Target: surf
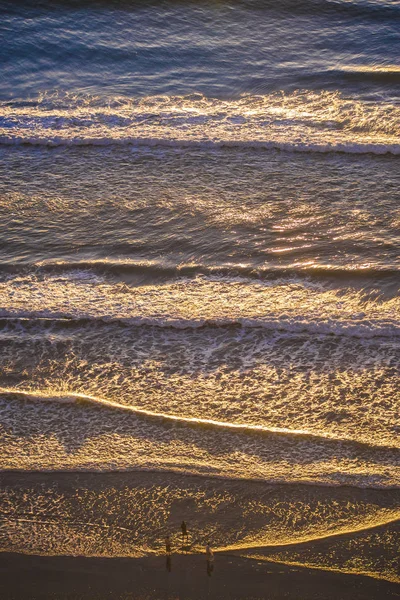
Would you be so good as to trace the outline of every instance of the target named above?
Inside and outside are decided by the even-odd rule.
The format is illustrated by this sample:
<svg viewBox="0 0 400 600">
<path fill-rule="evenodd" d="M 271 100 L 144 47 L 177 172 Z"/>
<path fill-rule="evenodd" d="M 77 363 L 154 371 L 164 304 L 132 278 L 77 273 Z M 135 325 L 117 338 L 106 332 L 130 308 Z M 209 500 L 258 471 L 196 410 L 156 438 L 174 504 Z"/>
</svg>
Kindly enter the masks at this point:
<svg viewBox="0 0 400 600">
<path fill-rule="evenodd" d="M 224 148 L 286 151 L 291 152 L 370 154 L 400 154 L 400 145 L 396 134 L 400 116 L 400 109 L 390 102 L 370 103 L 344 97 L 338 92 L 299 91 L 290 94 L 278 93 L 261 96 L 246 95 L 238 99 L 222 100 L 197 94 L 186 96 L 165 96 L 142 98 L 112 98 L 106 106 L 98 106 L 98 99 L 80 101 L 79 97 L 64 95 L 44 96 L 38 99 L 36 106 L 22 107 L 8 103 L 0 104 L 0 145 L 61 146 L 107 146 L 120 145 L 175 148 L 194 148 L 206 150 Z"/>
<path fill-rule="evenodd" d="M 358 440 L 342 436 L 338 436 L 328 433 L 318 433 L 301 429 L 292 429 L 284 427 L 269 427 L 261 425 L 242 424 L 195 417 L 185 417 L 167 413 L 160 413 L 142 408 L 129 404 L 123 404 L 108 399 L 81 393 L 82 392 L 60 393 L 53 392 L 46 394 L 41 391 L 0 387 L 0 394 L 12 398 L 41 402 L 54 402 L 62 404 L 91 405 L 100 408 L 113 409 L 120 412 L 124 412 L 162 422 L 171 422 L 183 426 L 202 427 L 236 431 L 240 433 L 280 434 L 319 440 L 352 442 L 363 447 L 391 449 L 386 445 L 362 443 Z"/>
<path fill-rule="evenodd" d="M 119 322 L 131 327 L 144 325 L 176 329 L 197 329 L 207 327 L 237 327 L 296 333 L 307 332 L 316 334 L 366 338 L 378 337 L 395 338 L 400 334 L 399 301 L 397 297 L 386 300 L 376 299 L 352 288 L 335 290 L 319 282 L 286 279 L 257 281 L 239 277 L 200 276 L 193 279 L 181 278 L 158 285 L 130 286 L 112 281 L 91 271 L 73 271 L 59 275 L 34 274 L 12 275 L 0 282 L 0 297 L 3 308 L 0 312 L 1 319 L 40 318 L 57 320 Z"/>
<path fill-rule="evenodd" d="M 2 426 L 5 434 L 1 470 L 38 470 L 42 472 L 71 471 L 107 472 L 112 471 L 141 471 L 181 473 L 232 480 L 267 481 L 271 483 L 301 483 L 305 485 L 339 486 L 343 485 L 384 489 L 398 489 L 399 483 L 396 473 L 399 450 L 394 448 L 301 432 L 271 431 L 272 428 L 245 427 L 240 423 L 216 422 L 212 419 L 160 414 L 146 409 L 126 406 L 80 394 L 43 392 L 13 393 L 9 387 L 1 399 Z M 27 432 L 30 449 L 28 456 L 24 450 Z M 167 444 L 168 454 L 163 451 Z M 318 462 L 311 458 L 318 456 Z"/>
</svg>

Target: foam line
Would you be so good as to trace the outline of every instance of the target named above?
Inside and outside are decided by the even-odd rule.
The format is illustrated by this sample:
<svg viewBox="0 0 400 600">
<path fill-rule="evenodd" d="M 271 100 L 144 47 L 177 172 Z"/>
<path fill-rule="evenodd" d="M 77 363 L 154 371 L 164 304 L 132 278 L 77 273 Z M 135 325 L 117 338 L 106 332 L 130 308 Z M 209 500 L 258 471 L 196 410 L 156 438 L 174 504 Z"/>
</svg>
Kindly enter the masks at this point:
<svg viewBox="0 0 400 600">
<path fill-rule="evenodd" d="M 302 429 L 294 429 L 237 423 L 226 422 L 217 420 L 192 417 L 186 417 L 156 412 L 130 405 L 123 405 L 107 399 L 81 393 L 72 393 L 68 395 L 62 394 L 52 393 L 52 395 L 46 395 L 39 391 L 31 391 L 0 387 L 0 394 L 5 395 L 11 395 L 20 398 L 35 401 L 48 402 L 52 402 L 56 401 L 60 403 L 71 404 L 75 404 L 83 401 L 94 406 L 107 408 L 129 413 L 157 420 L 173 422 L 184 425 L 197 425 L 228 430 L 232 430 L 245 433 L 250 432 L 255 433 L 278 434 L 311 438 L 321 440 L 327 440 L 335 442 L 345 442 L 355 444 L 360 447 L 392 449 L 396 451 L 395 447 L 391 448 L 386 445 L 372 444 L 368 444 L 352 438 L 336 436 L 329 433 L 317 433 Z"/>
<path fill-rule="evenodd" d="M 277 560 L 277 559 L 269 557 L 266 557 L 266 562 L 277 564 L 282 564 L 282 565 L 298 567 L 305 569 L 317 570 L 329 572 L 354 575 L 355 576 L 369 577 L 381 581 L 387 581 L 396 583 L 399 582 L 399 578 L 387 576 L 373 572 L 367 572 L 363 571 L 359 573 L 350 569 L 315 565 L 314 563 L 284 560 Z M 260 560 L 259 556 L 254 558 L 254 560 Z M 245 558 L 253 559 L 251 556 Z"/>
<path fill-rule="evenodd" d="M 371 103 L 343 97 L 339 92 L 298 91 L 290 94 L 246 95 L 228 101 L 199 95 L 134 98 L 110 98 L 107 105 L 99 105 L 98 100 L 90 97 L 75 97 L 68 95 L 44 95 L 27 106 L 0 103 L 0 145 L 58 146 L 122 146 L 208 149 L 227 148 L 284 151 L 288 152 L 366 154 L 385 154 L 400 155 L 400 146 L 397 134 L 400 111 L 396 105 L 386 102 Z"/>
<path fill-rule="evenodd" d="M 400 510 L 395 510 L 393 511 L 388 511 L 388 517 L 377 520 L 372 523 L 360 523 L 359 525 L 352 528 L 344 528 L 339 531 L 327 532 L 326 534 L 314 536 L 310 535 L 293 541 L 275 544 L 261 545 L 256 543 L 252 544 L 238 545 L 232 545 L 218 548 L 217 551 L 223 552 L 228 551 L 255 549 L 262 549 L 264 550 L 270 548 L 291 547 L 317 541 L 336 538 L 366 531 L 370 531 L 396 522 L 400 519 Z"/>
<path fill-rule="evenodd" d="M 102 137 L 91 137 L 87 136 L 68 138 L 60 136 L 16 136 L 0 135 L 0 145 L 9 146 L 43 146 L 47 147 L 80 146 L 123 146 L 146 147 L 160 147 L 184 149 L 190 148 L 197 149 L 215 149 L 232 148 L 262 150 L 276 150 L 288 152 L 317 153 L 339 153 L 361 155 L 367 154 L 380 155 L 388 155 L 400 156 L 400 143 L 384 143 L 372 142 L 368 143 L 358 142 L 328 142 L 324 143 L 310 142 L 282 142 L 275 140 L 267 140 L 263 141 L 255 140 L 221 140 L 195 141 L 180 139 L 171 140 L 163 138 L 140 137 L 128 136 L 123 138 L 110 136 Z"/>
<path fill-rule="evenodd" d="M 109 324 L 120 324 L 131 327 L 139 327 L 146 326 L 164 329 L 189 330 L 196 330 L 211 327 L 228 327 L 256 329 L 264 329 L 268 331 L 279 331 L 286 332 L 296 335 L 306 332 L 318 335 L 332 335 L 363 339 L 378 338 L 394 338 L 400 336 L 400 325 L 398 321 L 389 319 L 376 321 L 370 318 L 366 323 L 346 321 L 342 322 L 330 318 L 309 320 L 303 319 L 293 319 L 272 318 L 268 319 L 248 318 L 200 318 L 196 319 L 172 318 L 160 318 L 148 316 L 138 317 L 83 315 L 79 316 L 45 313 L 33 314 L 28 311 L 23 314 L 14 314 L 4 311 L 0 316 L 0 322 L 15 321 L 25 321 L 77 323 L 88 323 L 93 322 Z"/>
</svg>

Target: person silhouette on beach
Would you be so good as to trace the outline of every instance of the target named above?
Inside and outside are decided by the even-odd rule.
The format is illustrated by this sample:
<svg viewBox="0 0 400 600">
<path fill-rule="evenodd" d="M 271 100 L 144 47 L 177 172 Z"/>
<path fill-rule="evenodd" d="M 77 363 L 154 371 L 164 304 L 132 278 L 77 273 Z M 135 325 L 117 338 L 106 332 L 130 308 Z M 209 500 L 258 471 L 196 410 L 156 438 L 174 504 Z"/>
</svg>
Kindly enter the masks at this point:
<svg viewBox="0 0 400 600">
<path fill-rule="evenodd" d="M 207 542 L 206 549 L 207 574 L 210 577 L 214 569 L 214 555 L 209 542 Z"/>
<path fill-rule="evenodd" d="M 184 520 L 183 520 L 181 524 L 182 538 L 182 543 L 184 543 L 186 538 L 186 541 L 188 541 L 188 535 L 187 526 Z"/>
</svg>

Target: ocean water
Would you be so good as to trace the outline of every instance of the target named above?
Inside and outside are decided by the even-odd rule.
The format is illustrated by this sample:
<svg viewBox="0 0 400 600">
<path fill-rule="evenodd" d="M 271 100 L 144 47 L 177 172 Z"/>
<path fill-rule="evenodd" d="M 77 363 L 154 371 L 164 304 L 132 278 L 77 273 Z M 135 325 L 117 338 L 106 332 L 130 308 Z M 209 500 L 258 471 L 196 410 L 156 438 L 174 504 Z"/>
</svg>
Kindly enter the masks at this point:
<svg viewBox="0 0 400 600">
<path fill-rule="evenodd" d="M 398 521 L 400 514 L 400 195 L 399 191 L 400 117 L 400 3 L 394 0 L 170 1 L 87 0 L 83 1 L 0 2 L 1 60 L 0 117 L 0 429 L 1 508 L 0 549 L 31 553 L 131 556 L 163 552 L 163 536 L 187 518 L 195 551 L 211 536 L 214 548 L 270 558 L 398 580 Z M 336 535 L 328 554 L 319 543 Z"/>
</svg>

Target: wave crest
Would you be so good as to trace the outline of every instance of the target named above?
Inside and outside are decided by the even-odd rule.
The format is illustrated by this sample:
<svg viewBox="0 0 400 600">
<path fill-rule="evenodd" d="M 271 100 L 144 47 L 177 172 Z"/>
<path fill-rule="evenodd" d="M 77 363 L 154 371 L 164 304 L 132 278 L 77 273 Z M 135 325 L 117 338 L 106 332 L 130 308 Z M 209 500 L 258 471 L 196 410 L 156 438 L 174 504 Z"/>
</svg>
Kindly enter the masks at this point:
<svg viewBox="0 0 400 600">
<path fill-rule="evenodd" d="M 0 143 L 7 145 L 25 144 L 54 146 L 119 145 L 214 148 L 225 147 L 267 149 L 308 152 L 342 152 L 351 153 L 400 154 L 400 149 L 397 134 L 400 117 L 400 108 L 390 103 L 370 103 L 345 97 L 337 92 L 299 91 L 291 94 L 275 93 L 264 96 L 243 96 L 234 100 L 221 100 L 197 94 L 186 96 L 164 96 L 137 98 L 115 97 L 106 102 L 100 98 L 53 94 L 43 96 L 33 103 L 4 103 L 0 107 Z"/>
<path fill-rule="evenodd" d="M 90 271 L 72 271 L 61 275 L 50 274 L 10 275 L 0 285 L 1 319 L 39 318 L 112 321 L 132 326 L 148 325 L 181 329 L 191 328 L 235 326 L 320 334 L 330 334 L 354 337 L 398 336 L 400 332 L 400 306 L 398 297 L 388 300 L 370 299 L 363 294 L 352 289 L 333 290 L 319 283 L 305 280 L 287 279 L 255 282 L 241 277 L 200 276 L 193 279 L 182 278 L 159 285 L 147 285 L 135 287 L 115 283 Z"/>
<path fill-rule="evenodd" d="M 296 332 L 308 331 L 312 333 L 344 335 L 353 337 L 398 336 L 400 332 L 399 302 L 397 298 L 385 301 L 369 300 L 361 293 L 350 289 L 344 294 L 311 282 L 290 280 L 256 282 L 242 278 L 200 277 L 193 279 L 180 279 L 163 285 L 134 287 L 113 283 L 88 271 L 74 271 L 61 275 L 39 276 L 35 275 L 10 277 L 0 284 L 0 299 L 3 307 L 0 313 L 1 318 L 38 318 L 116 321 L 134 326 L 149 325 L 182 329 L 210 326 L 237 326 Z"/>
</svg>

